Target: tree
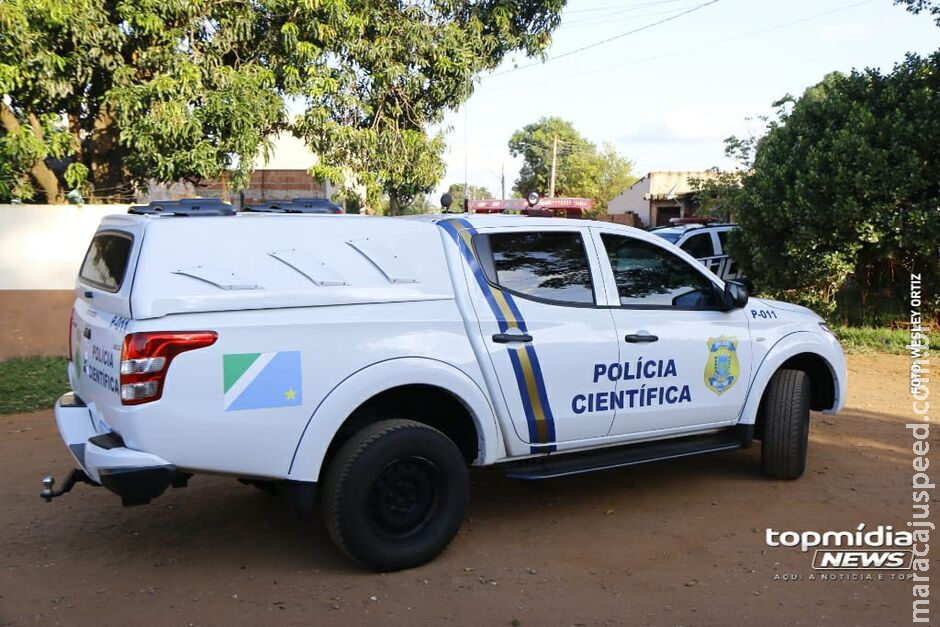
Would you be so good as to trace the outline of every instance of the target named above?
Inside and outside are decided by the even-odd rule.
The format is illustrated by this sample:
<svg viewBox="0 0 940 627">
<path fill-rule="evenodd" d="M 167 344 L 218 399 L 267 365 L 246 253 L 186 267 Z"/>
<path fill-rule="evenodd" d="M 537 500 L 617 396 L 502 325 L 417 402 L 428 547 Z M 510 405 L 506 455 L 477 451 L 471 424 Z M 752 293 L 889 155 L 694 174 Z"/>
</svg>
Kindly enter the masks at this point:
<svg viewBox="0 0 940 627">
<path fill-rule="evenodd" d="M 637 180 L 632 174 L 632 162 L 618 154 L 611 144 L 605 144 L 601 150 L 578 133 L 571 123 L 556 117 L 548 117 L 528 125 L 514 133 L 508 142 L 511 155 L 523 157 L 523 164 L 513 189 L 523 196 L 534 190 L 545 196 L 549 193 L 553 147 L 556 143 L 556 160 L 555 195 L 594 198 L 598 210 L 606 210 L 607 203 Z"/>
<path fill-rule="evenodd" d="M 885 76 L 874 70 L 830 74 L 798 98 L 787 97 L 778 102 L 777 118 L 767 122 L 765 135 L 756 142 L 751 170 L 742 176 L 740 190 L 731 194 L 740 228 L 730 240 L 731 250 L 749 276 L 771 292 L 804 302 L 832 315 L 837 313 L 837 295 L 858 294 L 853 313 L 871 316 L 893 303 L 896 315 L 900 315 L 910 273 L 921 274 L 924 285 L 940 285 L 940 150 L 940 50 L 925 59 L 912 54 Z M 926 312 L 940 313 L 940 296 L 936 292 L 923 299 Z M 840 317 L 850 318 L 846 308 Z"/>
<path fill-rule="evenodd" d="M 712 217 L 725 222 L 732 222 L 735 218 L 735 209 L 740 206 L 740 201 L 742 173 L 738 171 L 725 172 L 712 167 L 712 176 L 706 177 L 689 177 L 689 185 L 692 190 L 692 198 L 693 204 L 698 206 L 697 215 Z"/>
<path fill-rule="evenodd" d="M 895 0 L 894 5 L 906 5 L 906 9 L 912 13 L 917 14 L 925 11 L 934 17 L 936 24 L 940 27 L 940 0 Z"/>
<path fill-rule="evenodd" d="M 6 42 L 0 50 L 0 160 L 9 165 L 0 175 L 0 195 L 61 202 L 67 189 L 84 186 L 94 199 L 127 200 L 150 176 L 162 181 L 207 179 L 231 170 L 236 184 L 245 180 L 266 137 L 284 122 L 284 105 L 275 88 L 276 75 L 260 61 L 264 40 L 258 29 L 264 18 L 248 3 L 183 0 L 169 4 L 134 0 L 118 3 L 97 0 L 5 0 L 0 7 L 0 21 Z"/>
<path fill-rule="evenodd" d="M 619 154 L 610 142 L 605 142 L 598 156 L 599 169 L 598 186 L 594 196 L 595 202 L 595 213 L 606 213 L 608 204 L 612 199 L 633 185 L 638 179 L 632 172 L 633 162 Z"/>
<path fill-rule="evenodd" d="M 425 129 L 442 121 L 444 113 L 467 99 L 472 92 L 474 79 L 482 72 L 497 67 L 507 54 L 517 49 L 531 55 L 542 54 L 550 41 L 549 35 L 559 22 L 564 0 L 505 0 L 499 1 L 433 0 L 419 3 L 356 2 L 358 37 L 345 40 L 342 47 L 335 49 L 326 79 L 303 84 L 298 91 L 311 105 L 296 128 L 321 158 L 314 172 L 332 180 L 344 180 L 342 174 L 351 171 L 359 182 L 388 194 L 392 215 L 419 193 L 431 191 L 444 171 L 442 136 L 428 137 Z M 299 38 L 320 30 L 317 23 L 300 24 Z"/>
<path fill-rule="evenodd" d="M 724 140 L 726 157 L 735 161 L 740 169 L 729 171 L 722 171 L 717 168 L 711 168 L 712 175 L 705 177 L 689 177 L 689 184 L 692 191 L 692 202 L 698 206 L 698 213 L 728 222 L 734 221 L 737 210 L 743 208 L 742 191 L 742 181 L 744 174 L 752 168 L 757 141 L 756 136 L 742 139 L 732 136 Z M 760 118 L 766 125 L 767 117 Z"/>
<path fill-rule="evenodd" d="M 0 195 L 61 202 L 66 190 L 77 186 L 97 200 L 126 200 L 151 177 L 160 181 L 199 180 L 229 174 L 235 190 L 246 183 L 259 150 L 269 149 L 268 135 L 286 129 L 304 138 L 321 157 L 319 173 L 338 181 L 355 179 L 376 194 L 389 193 L 392 208 L 433 186 L 443 173 L 443 138 L 424 131 L 471 94 L 474 76 L 497 65 L 512 50 L 540 55 L 558 23 L 563 0 L 507 0 L 499 2 L 439 0 L 417 3 L 380 3 L 363 0 L 178 0 L 170 3 L 147 0 L 2 0 L 0 13 L 4 44 L 0 52 Z M 306 109 L 298 121 L 287 119 L 285 97 L 301 103 Z"/>
</svg>

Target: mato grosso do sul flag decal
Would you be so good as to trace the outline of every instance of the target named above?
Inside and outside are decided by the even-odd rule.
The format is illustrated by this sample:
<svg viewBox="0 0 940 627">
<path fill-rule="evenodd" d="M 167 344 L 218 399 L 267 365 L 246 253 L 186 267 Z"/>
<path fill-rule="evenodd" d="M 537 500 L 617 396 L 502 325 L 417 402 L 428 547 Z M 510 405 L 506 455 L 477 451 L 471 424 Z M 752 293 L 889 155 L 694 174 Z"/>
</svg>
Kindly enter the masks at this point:
<svg viewBox="0 0 940 627">
<path fill-rule="evenodd" d="M 225 411 L 230 411 L 298 406 L 302 404 L 302 375 L 300 351 L 229 354 L 223 355 L 224 398 L 223 402 Z"/>
</svg>

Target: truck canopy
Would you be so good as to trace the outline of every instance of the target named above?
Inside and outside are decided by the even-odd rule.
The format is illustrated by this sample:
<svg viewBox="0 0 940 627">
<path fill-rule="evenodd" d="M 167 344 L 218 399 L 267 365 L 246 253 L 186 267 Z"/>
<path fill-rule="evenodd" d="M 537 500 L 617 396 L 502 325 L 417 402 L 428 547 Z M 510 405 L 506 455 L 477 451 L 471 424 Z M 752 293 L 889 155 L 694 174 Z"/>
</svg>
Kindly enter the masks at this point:
<svg viewBox="0 0 940 627">
<path fill-rule="evenodd" d="M 147 319 L 182 313 L 453 299 L 439 228 L 428 222 L 374 218 L 363 216 L 242 214 L 234 216 L 202 217 L 115 215 L 104 219 L 97 234 L 118 233 L 141 238 L 139 245 L 127 246 L 126 280 L 132 281 L 125 291 L 130 318 Z M 83 274 L 77 286 L 80 290 L 89 288 L 88 276 Z"/>
</svg>

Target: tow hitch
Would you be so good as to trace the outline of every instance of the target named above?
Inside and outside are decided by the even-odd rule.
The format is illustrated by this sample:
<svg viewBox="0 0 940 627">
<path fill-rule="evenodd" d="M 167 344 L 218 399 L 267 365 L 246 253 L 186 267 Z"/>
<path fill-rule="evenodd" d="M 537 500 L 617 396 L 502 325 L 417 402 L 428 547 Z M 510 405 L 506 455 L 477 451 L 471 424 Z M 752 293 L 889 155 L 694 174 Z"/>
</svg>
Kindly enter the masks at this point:
<svg viewBox="0 0 940 627">
<path fill-rule="evenodd" d="M 40 495 L 46 502 L 50 502 L 53 498 L 61 496 L 71 491 L 76 483 L 85 483 L 95 486 L 99 485 L 88 477 L 84 471 L 80 469 L 73 469 L 67 477 L 62 487 L 58 490 L 54 490 L 55 479 L 51 476 L 47 476 L 42 479 L 42 483 L 44 487 Z"/>
</svg>

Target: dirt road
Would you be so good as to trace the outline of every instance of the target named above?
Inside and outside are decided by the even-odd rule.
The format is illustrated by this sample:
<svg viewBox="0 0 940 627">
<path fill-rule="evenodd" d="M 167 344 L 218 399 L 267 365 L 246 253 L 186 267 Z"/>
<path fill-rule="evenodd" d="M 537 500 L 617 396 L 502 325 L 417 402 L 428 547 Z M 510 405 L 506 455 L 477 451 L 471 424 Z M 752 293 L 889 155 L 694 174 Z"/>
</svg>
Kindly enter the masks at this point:
<svg viewBox="0 0 940 627">
<path fill-rule="evenodd" d="M 37 498 L 42 474 L 64 475 L 70 460 L 57 436 L 51 412 L 0 417 L 0 625 L 500 625 L 745 625 L 892 625 L 911 621 L 911 582 L 892 580 L 809 580 L 811 558 L 797 549 L 766 547 L 763 530 L 853 529 L 860 523 L 903 527 L 910 516 L 911 439 L 903 426 L 910 405 L 905 388 L 906 359 L 893 356 L 851 356 L 849 408 L 837 417 L 814 416 L 808 472 L 799 482 L 772 482 L 759 476 L 757 449 L 540 483 L 512 482 L 493 471 L 475 471 L 470 516 L 455 541 L 443 555 L 425 567 L 383 576 L 356 568 L 331 546 L 319 522 L 308 523 L 292 518 L 275 499 L 227 478 L 195 477 L 189 488 L 172 491 L 146 507 L 124 508 L 109 492 L 84 486 L 50 505 Z M 933 560 L 931 572 L 940 572 L 940 560 Z"/>
</svg>

